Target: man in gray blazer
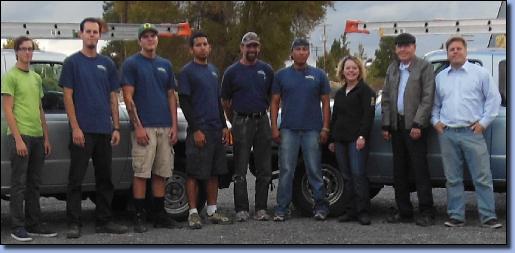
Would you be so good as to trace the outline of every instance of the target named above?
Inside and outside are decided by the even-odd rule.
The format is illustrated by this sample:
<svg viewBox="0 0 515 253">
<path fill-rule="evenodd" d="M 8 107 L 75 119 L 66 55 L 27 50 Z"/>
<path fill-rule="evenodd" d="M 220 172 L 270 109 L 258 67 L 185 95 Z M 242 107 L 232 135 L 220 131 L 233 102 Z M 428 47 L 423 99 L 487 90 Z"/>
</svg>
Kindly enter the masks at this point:
<svg viewBox="0 0 515 253">
<path fill-rule="evenodd" d="M 395 40 L 395 50 L 397 57 L 388 67 L 385 79 L 382 98 L 382 119 L 383 139 L 392 141 L 394 172 L 394 178 L 395 198 L 398 210 L 386 220 L 391 223 L 408 222 L 413 221 L 413 207 L 410 200 L 410 189 L 412 184 L 410 177 L 415 179 L 415 184 L 418 196 L 420 216 L 416 218 L 416 225 L 427 226 L 434 224 L 434 214 L 432 190 L 426 156 L 427 152 L 427 132 L 434 98 L 435 84 L 432 64 L 415 56 L 416 46 L 416 40 L 414 36 L 405 32 L 397 36 Z"/>
</svg>

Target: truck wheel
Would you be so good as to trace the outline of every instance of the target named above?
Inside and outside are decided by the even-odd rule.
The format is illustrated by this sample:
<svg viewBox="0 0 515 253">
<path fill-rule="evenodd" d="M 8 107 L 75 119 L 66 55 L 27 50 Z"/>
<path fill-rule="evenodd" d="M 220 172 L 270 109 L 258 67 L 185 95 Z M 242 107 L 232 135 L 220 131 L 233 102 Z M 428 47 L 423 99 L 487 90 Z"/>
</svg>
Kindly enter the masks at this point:
<svg viewBox="0 0 515 253">
<path fill-rule="evenodd" d="M 328 164 L 322 163 L 322 171 L 324 183 L 326 190 L 326 195 L 330 205 L 330 216 L 340 216 L 344 210 L 343 205 L 344 205 L 343 198 L 343 178 L 336 165 L 337 164 Z M 312 197 L 312 193 L 304 167 L 301 165 L 297 168 L 293 185 L 293 202 L 295 206 L 303 216 L 313 216 L 313 206 L 314 202 Z"/>
<path fill-rule="evenodd" d="M 166 184 L 165 202 L 164 205 L 167 212 L 174 219 L 182 221 L 187 219 L 189 212 L 189 208 L 187 195 L 186 188 L 186 181 L 187 177 L 185 173 L 181 171 L 175 170 L 173 173 L 172 177 L 169 178 Z M 200 212 L 205 205 L 206 201 L 206 189 L 205 184 L 199 182 L 199 190 L 198 195 L 197 210 Z"/>
</svg>

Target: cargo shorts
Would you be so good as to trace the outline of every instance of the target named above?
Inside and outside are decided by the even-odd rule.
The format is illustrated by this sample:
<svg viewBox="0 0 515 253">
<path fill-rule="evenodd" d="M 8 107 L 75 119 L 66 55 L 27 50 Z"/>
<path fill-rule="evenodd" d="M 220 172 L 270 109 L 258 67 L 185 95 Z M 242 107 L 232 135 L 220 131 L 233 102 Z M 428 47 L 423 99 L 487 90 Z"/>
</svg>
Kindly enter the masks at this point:
<svg viewBox="0 0 515 253">
<path fill-rule="evenodd" d="M 146 132 L 149 137 L 149 143 L 145 146 L 140 145 L 137 143 L 134 131 L 131 133 L 132 145 L 132 163 L 135 177 L 146 178 L 150 178 L 152 174 L 165 178 L 171 177 L 174 166 L 174 150 L 168 136 L 171 128 L 160 127 L 156 128 L 145 128 Z"/>
</svg>

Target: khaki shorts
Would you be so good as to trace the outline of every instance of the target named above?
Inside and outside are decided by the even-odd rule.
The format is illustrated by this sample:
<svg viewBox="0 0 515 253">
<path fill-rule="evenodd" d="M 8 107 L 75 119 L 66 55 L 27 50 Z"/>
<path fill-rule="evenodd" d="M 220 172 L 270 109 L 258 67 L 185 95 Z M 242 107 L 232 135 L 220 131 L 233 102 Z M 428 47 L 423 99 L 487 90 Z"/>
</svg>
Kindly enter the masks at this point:
<svg viewBox="0 0 515 253">
<path fill-rule="evenodd" d="M 134 130 L 131 134 L 132 144 L 132 163 L 135 177 L 146 178 L 150 178 L 152 174 L 167 178 L 172 176 L 174 165 L 174 152 L 173 147 L 169 140 L 168 133 L 169 135 L 170 128 L 166 128 L 145 128 L 146 132 L 149 137 L 149 144 L 146 146 L 139 145 L 136 140 Z"/>
</svg>

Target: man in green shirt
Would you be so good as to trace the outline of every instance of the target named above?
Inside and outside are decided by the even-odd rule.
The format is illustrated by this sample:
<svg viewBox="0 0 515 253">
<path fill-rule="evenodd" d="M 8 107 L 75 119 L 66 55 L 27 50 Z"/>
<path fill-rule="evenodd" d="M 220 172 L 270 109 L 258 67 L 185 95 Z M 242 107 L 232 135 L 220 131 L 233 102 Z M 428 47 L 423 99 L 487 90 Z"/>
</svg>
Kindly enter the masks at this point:
<svg viewBox="0 0 515 253">
<path fill-rule="evenodd" d="M 40 222 L 40 209 L 39 196 L 40 174 L 44 163 L 45 155 L 50 155 L 51 149 L 45 117 L 41 104 L 41 98 L 43 97 L 42 80 L 40 76 L 29 68 L 34 48 L 34 43 L 30 38 L 22 36 L 15 40 L 14 45 L 17 62 L 15 66 L 6 73 L 2 80 L 1 92 L 3 97 L 3 107 L 8 127 L 7 132 L 11 149 L 11 173 L 10 210 L 12 231 L 11 236 L 18 241 L 31 241 L 33 236 L 54 237 L 58 234 L 49 230 Z M 23 203 L 25 199 L 25 214 Z"/>
</svg>

